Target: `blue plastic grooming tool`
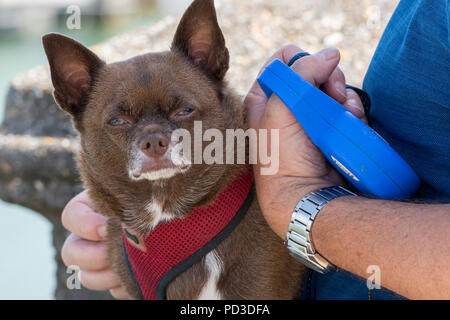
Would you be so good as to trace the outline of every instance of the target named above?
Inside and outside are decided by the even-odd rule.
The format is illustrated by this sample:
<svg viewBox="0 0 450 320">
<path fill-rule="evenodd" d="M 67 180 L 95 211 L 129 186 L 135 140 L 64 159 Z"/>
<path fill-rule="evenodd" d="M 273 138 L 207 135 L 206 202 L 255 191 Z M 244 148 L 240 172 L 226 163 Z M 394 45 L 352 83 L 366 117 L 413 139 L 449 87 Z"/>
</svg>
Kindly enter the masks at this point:
<svg viewBox="0 0 450 320">
<path fill-rule="evenodd" d="M 275 93 L 291 111 L 307 133 L 312 141 L 317 146 L 332 165 L 353 185 L 362 193 L 383 199 L 401 199 L 410 197 L 416 192 L 420 185 L 420 179 L 413 170 L 386 141 L 373 130 L 344 107 L 295 73 L 292 69 L 279 60 L 274 60 L 264 71 L 257 80 L 268 97 Z"/>
</svg>

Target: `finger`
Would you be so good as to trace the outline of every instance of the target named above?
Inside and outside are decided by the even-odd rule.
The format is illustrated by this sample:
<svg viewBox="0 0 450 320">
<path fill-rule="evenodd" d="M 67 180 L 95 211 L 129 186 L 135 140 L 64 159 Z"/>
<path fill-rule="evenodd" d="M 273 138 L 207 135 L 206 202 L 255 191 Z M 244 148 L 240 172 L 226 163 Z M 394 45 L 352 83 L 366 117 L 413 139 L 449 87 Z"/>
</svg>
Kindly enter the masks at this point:
<svg viewBox="0 0 450 320">
<path fill-rule="evenodd" d="M 347 93 L 345 83 L 346 83 L 344 74 L 338 66 L 333 72 L 327 81 L 322 85 L 322 89 L 325 93 L 338 102 L 342 104 L 347 100 Z"/>
<path fill-rule="evenodd" d="M 347 89 L 347 99 L 343 105 L 353 114 L 367 124 L 368 122 L 364 109 L 363 104 L 357 93 L 353 90 L 351 89 Z"/>
<path fill-rule="evenodd" d="M 292 67 L 299 75 L 309 82 L 317 87 L 327 82 L 336 69 L 340 59 L 340 52 L 335 48 L 326 48 L 313 55 L 304 57 L 296 61 Z M 256 128 L 265 110 L 268 100 L 258 83 L 257 80 L 246 98 L 245 103 L 247 110 L 248 123 L 251 127 Z M 298 53 L 303 51 L 298 47 L 291 45 L 283 48 L 274 54 L 265 65 L 277 58 L 287 63 Z M 338 73 L 334 74 L 335 80 L 342 79 L 343 75 Z M 334 97 L 336 94 L 336 88 L 334 85 L 332 89 Z M 339 101 L 344 102 L 341 97 Z M 279 110 L 273 110 L 274 113 Z"/>
<path fill-rule="evenodd" d="M 298 46 L 291 44 L 283 47 L 272 55 L 265 63 L 259 72 L 258 77 L 263 72 L 266 67 L 276 59 L 278 59 L 282 61 L 286 64 L 288 64 L 293 57 L 299 53 L 306 52 Z"/>
<path fill-rule="evenodd" d="M 122 286 L 114 288 L 110 290 L 109 289 L 110 294 L 116 299 L 123 300 L 127 300 L 131 299 L 131 298 L 124 287 Z"/>
<path fill-rule="evenodd" d="M 75 234 L 71 234 L 66 240 L 61 251 L 62 260 L 66 266 L 77 265 L 83 270 L 102 270 L 109 267 L 109 262 L 107 256 L 107 250 L 104 242 L 95 242 L 82 239 Z"/>
<path fill-rule="evenodd" d="M 313 55 L 307 56 L 302 58 L 298 60 L 292 65 L 292 69 L 297 73 L 304 79 L 317 87 L 327 82 L 332 74 L 335 70 L 340 60 L 340 55 L 339 51 L 335 48 L 326 48 Z"/>
<path fill-rule="evenodd" d="M 62 215 L 62 224 L 66 229 L 84 239 L 96 241 L 103 240 L 106 235 L 106 218 L 100 214 L 93 211 L 89 206 L 90 200 L 86 191 L 84 191 L 71 200 L 64 209 Z"/>
<path fill-rule="evenodd" d="M 80 272 L 80 276 L 82 285 L 88 289 L 92 290 L 105 291 L 120 286 L 121 284 L 117 274 L 110 269 L 106 269 L 99 271 L 91 271 L 83 270 Z"/>
<path fill-rule="evenodd" d="M 261 88 L 257 80 L 253 84 L 244 102 L 247 109 L 247 118 L 248 122 L 251 127 L 255 128 L 264 112 L 265 107 L 269 99 L 265 94 Z M 264 64 L 259 73 L 258 77 L 263 71 L 267 65 L 268 65 L 276 59 L 280 60 L 287 64 L 293 56 L 301 52 L 305 52 L 297 46 L 293 45 L 287 45 L 279 50 L 270 57 Z"/>
<path fill-rule="evenodd" d="M 315 86 L 319 86 L 328 80 L 336 68 L 340 58 L 339 51 L 334 48 L 329 48 L 321 51 L 314 55 L 304 57 L 298 60 L 293 64 L 292 69 L 304 79 Z M 297 121 L 281 101 L 274 95 L 267 105 L 264 116 L 268 119 L 269 123 L 280 125 L 285 124 L 285 126 L 289 126 Z M 275 128 L 281 128 L 279 125 Z"/>
</svg>

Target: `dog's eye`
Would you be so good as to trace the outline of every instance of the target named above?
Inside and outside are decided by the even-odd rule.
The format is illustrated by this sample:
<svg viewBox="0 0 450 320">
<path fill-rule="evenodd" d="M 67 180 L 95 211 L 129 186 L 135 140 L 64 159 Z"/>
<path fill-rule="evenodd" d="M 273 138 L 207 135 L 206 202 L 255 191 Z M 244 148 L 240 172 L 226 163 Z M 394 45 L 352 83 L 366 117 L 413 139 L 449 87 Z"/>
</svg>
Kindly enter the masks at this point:
<svg viewBox="0 0 450 320">
<path fill-rule="evenodd" d="M 191 114 L 195 110 L 192 108 L 188 107 L 184 107 L 182 110 L 177 113 L 176 112 L 176 116 L 182 117 L 183 116 L 187 116 Z"/>
<path fill-rule="evenodd" d="M 109 125 L 117 127 L 118 126 L 128 125 L 132 123 L 128 120 L 120 117 L 115 117 L 117 118 L 114 118 L 109 121 Z"/>
</svg>

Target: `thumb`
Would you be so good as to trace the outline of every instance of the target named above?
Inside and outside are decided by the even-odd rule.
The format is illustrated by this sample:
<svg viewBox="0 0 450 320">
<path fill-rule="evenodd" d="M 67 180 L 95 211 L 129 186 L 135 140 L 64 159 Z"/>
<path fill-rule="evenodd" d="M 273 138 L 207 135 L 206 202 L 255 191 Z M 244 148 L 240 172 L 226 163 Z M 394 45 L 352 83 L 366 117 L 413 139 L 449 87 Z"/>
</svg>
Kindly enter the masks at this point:
<svg viewBox="0 0 450 320">
<path fill-rule="evenodd" d="M 298 60 L 293 64 L 292 69 L 307 81 L 314 85 L 318 87 L 326 82 L 334 71 L 339 63 L 340 59 L 340 54 L 337 48 L 326 48 L 313 55 L 304 57 Z"/>
</svg>

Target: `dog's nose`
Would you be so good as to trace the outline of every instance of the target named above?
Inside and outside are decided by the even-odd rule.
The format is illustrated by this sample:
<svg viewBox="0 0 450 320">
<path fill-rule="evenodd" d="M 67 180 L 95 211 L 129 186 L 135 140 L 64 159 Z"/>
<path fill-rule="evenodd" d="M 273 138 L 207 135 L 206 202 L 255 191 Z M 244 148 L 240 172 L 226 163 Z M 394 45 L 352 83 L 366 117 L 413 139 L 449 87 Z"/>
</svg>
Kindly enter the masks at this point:
<svg viewBox="0 0 450 320">
<path fill-rule="evenodd" d="M 160 157 L 165 154 L 168 149 L 169 143 L 168 139 L 163 135 L 159 133 L 149 133 L 141 140 L 140 145 L 141 150 L 149 157 L 154 158 Z"/>
</svg>

